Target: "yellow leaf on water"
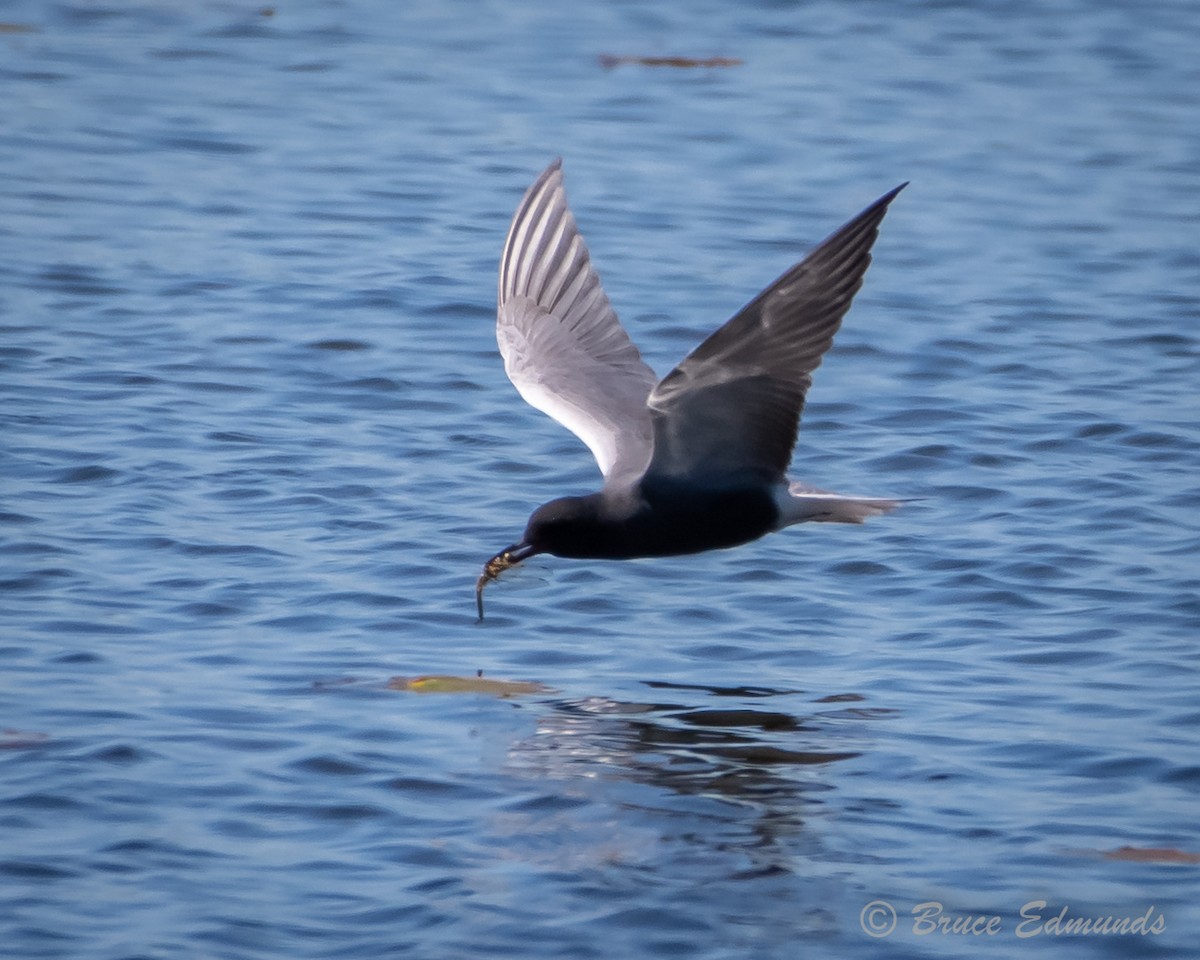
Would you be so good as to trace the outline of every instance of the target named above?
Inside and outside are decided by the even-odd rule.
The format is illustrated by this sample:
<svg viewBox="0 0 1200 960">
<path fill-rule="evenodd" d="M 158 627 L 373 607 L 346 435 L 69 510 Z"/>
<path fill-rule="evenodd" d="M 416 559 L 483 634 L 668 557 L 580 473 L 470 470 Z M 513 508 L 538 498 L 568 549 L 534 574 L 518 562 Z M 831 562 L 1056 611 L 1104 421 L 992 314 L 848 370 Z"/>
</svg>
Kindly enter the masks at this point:
<svg viewBox="0 0 1200 960">
<path fill-rule="evenodd" d="M 449 675 L 428 675 L 417 677 L 393 677 L 388 683 L 389 689 L 421 693 L 479 693 L 502 697 L 544 693 L 549 692 L 550 688 L 537 682 L 494 679 L 481 677 L 465 677 Z"/>
</svg>

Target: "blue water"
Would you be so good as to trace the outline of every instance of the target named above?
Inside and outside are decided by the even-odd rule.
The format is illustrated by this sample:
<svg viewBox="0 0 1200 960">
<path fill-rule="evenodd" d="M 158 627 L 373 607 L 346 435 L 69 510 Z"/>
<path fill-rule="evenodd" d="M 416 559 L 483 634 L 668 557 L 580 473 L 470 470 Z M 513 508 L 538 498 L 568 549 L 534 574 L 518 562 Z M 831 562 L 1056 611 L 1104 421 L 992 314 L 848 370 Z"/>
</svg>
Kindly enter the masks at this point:
<svg viewBox="0 0 1200 960">
<path fill-rule="evenodd" d="M 0 955 L 24 958 L 742 958 L 960 956 L 1192 957 L 1200 924 L 1200 707 L 1199 428 L 1200 25 L 1192 3 L 619 2 L 555 7 L 533 3 L 61 3 L 14 0 L 0 9 Z M 925 499 L 864 527 L 802 527 L 731 552 L 617 564 L 558 560 L 489 591 L 489 620 L 475 624 L 472 589 L 481 561 L 516 539 L 534 505 L 596 484 L 595 464 L 575 438 L 521 402 L 505 378 L 493 338 L 495 266 L 508 219 L 523 189 L 555 154 L 607 290 L 649 362 L 661 373 L 821 237 L 897 182 L 912 180 L 885 221 L 867 282 L 811 392 L 793 473 L 830 489 Z M 1017 937 L 1022 906 L 1041 899 L 1049 915 L 1160 917 L 1161 933 Z M 546 685 L 521 697 L 400 691 L 390 678 L 477 672 Z M 923 934 L 912 910 L 930 901 L 947 915 L 1001 916 L 997 935 Z M 727 68 L 601 67 L 602 53 L 739 57 Z M 870 902 L 888 901 L 899 920 L 886 940 L 863 932 L 883 915 Z"/>
</svg>

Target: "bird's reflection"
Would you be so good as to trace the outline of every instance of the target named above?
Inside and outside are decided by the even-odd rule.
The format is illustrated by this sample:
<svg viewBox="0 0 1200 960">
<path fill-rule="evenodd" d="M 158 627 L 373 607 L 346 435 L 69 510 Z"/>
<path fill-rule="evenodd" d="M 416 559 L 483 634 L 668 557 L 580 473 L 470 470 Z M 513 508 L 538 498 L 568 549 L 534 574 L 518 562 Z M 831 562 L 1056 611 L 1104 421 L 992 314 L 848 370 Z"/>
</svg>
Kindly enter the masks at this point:
<svg viewBox="0 0 1200 960">
<path fill-rule="evenodd" d="M 811 828 L 814 820 L 837 807 L 830 803 L 840 778 L 834 769 L 858 756 L 871 738 L 865 724 L 892 711 L 869 708 L 858 693 L 816 697 L 798 690 L 648 682 L 653 698 L 625 700 L 600 696 L 539 702 L 536 733 L 508 745 L 507 772 L 541 784 L 538 795 L 551 810 L 566 801 L 572 813 L 556 813 L 553 820 L 500 817 L 493 826 L 497 834 L 518 835 L 525 856 L 533 856 L 531 837 L 553 836 L 553 864 L 625 863 L 668 875 L 691 864 L 715 877 L 731 880 L 809 876 L 797 865 L 824 859 L 824 831 Z"/>
<path fill-rule="evenodd" d="M 857 730 L 847 730 L 845 720 L 884 716 L 889 711 L 864 709 L 861 694 L 843 694 L 808 701 L 813 709 L 801 715 L 769 707 L 767 701 L 778 698 L 791 703 L 803 695 L 800 691 L 741 686 L 731 687 L 678 684 L 653 680 L 644 684 L 662 697 L 651 700 L 623 701 L 600 696 L 542 703 L 535 736 L 514 744 L 510 759 L 549 778 L 611 777 L 660 787 L 681 795 L 702 795 L 725 801 L 766 803 L 832 788 L 821 772 L 829 766 L 861 755 L 855 747 Z"/>
</svg>

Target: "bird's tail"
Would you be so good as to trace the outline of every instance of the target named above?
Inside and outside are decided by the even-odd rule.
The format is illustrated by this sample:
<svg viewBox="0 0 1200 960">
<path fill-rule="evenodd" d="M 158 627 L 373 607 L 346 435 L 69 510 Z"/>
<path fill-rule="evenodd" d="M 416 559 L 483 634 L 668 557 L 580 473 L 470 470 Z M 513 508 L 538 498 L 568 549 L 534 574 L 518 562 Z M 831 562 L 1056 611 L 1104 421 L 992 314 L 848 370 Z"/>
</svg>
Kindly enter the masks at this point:
<svg viewBox="0 0 1200 960">
<path fill-rule="evenodd" d="M 867 518 L 884 515 L 907 501 L 903 499 L 853 496 L 840 494 L 811 487 L 795 482 L 780 489 L 776 500 L 780 511 L 779 528 L 805 522 L 863 523 Z"/>
</svg>

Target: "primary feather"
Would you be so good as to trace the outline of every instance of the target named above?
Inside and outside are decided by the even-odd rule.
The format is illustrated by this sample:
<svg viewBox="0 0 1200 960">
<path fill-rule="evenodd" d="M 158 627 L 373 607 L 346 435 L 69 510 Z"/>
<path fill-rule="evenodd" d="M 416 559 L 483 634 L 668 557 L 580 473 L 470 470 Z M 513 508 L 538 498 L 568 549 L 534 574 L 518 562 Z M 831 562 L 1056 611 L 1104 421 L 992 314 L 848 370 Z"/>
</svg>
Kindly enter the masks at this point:
<svg viewBox="0 0 1200 960">
<path fill-rule="evenodd" d="M 499 281 L 497 339 L 509 378 L 526 401 L 571 430 L 589 447 L 606 479 L 641 474 L 649 458 L 653 434 L 646 400 L 657 379 L 621 326 L 591 264 L 589 253 L 566 201 L 560 161 L 556 160 L 527 191 L 514 217 L 502 253 Z"/>
</svg>

